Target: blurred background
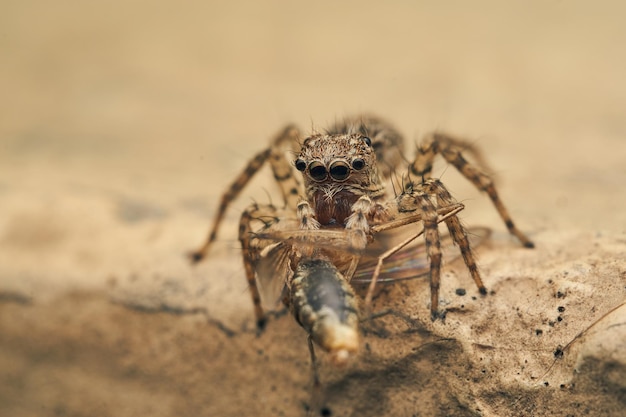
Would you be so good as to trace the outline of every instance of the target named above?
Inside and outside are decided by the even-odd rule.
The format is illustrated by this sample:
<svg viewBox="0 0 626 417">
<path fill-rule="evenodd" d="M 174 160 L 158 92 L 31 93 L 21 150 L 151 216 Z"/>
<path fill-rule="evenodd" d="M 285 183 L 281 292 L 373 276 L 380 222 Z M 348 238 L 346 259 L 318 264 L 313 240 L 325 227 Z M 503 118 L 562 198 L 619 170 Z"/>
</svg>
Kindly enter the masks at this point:
<svg viewBox="0 0 626 417">
<path fill-rule="evenodd" d="M 626 3 L 619 1 L 550 0 L 534 1 L 287 1 L 79 1 L 3 0 L 0 4 L 0 301 L 25 303 L 81 288 L 110 288 L 129 278 L 140 279 L 153 273 L 204 282 L 211 274 L 229 278 L 178 293 L 180 305 L 186 305 L 190 293 L 202 294 L 210 312 L 231 325 L 252 320 L 235 238 L 238 215 L 254 198 L 264 203 L 273 192 L 271 176 L 262 175 L 229 212 L 216 252 L 229 255 L 191 273 L 183 255 L 203 240 L 220 195 L 253 154 L 266 146 L 271 136 L 287 123 L 297 123 L 305 132 L 324 127 L 343 116 L 363 112 L 381 115 L 405 133 L 410 157 L 414 143 L 428 131 L 442 130 L 466 137 L 482 148 L 497 176 L 500 193 L 517 223 L 530 237 L 544 231 L 626 232 L 626 25 Z M 451 168 L 441 163 L 437 173 L 467 208 L 462 214 L 467 224 L 490 226 L 500 238 L 507 234 L 491 204 Z M 57 316 L 42 333 L 32 327 L 46 326 L 46 309 L 21 324 L 22 310 L 0 325 L 0 347 L 6 358 L 59 334 Z M 0 403 L 28 391 L 44 397 L 19 404 L 47 403 L 42 386 L 26 382 L 0 393 Z M 37 371 L 32 358 L 25 356 L 23 368 L 9 368 L 5 381 Z M 57 395 L 64 400 L 77 387 L 71 386 Z M 68 306 L 67 317 L 80 314 Z"/>
<path fill-rule="evenodd" d="M 541 182 L 549 190 L 526 208 L 529 220 L 563 207 L 584 218 L 587 226 L 607 228 L 616 224 L 589 214 L 579 200 L 593 200 L 592 208 L 607 210 L 615 204 L 604 197 L 606 190 L 616 193 L 624 182 L 626 83 L 624 4 L 616 0 L 591 4 L 584 1 L 476 2 L 394 1 L 386 3 L 355 1 L 335 2 L 155 1 L 105 2 L 6 0 L 0 6 L 0 146 L 0 179 L 4 188 L 76 183 L 131 190 L 162 202 L 205 195 L 221 190 L 253 153 L 267 144 L 269 136 L 290 121 L 309 131 L 312 126 L 322 127 L 344 115 L 365 112 L 377 113 L 395 123 L 411 143 L 434 128 L 468 136 L 484 149 L 517 206 L 524 202 L 514 187 Z M 576 193 L 559 191 L 576 183 Z M 560 215 L 550 221 L 565 222 Z"/>
</svg>

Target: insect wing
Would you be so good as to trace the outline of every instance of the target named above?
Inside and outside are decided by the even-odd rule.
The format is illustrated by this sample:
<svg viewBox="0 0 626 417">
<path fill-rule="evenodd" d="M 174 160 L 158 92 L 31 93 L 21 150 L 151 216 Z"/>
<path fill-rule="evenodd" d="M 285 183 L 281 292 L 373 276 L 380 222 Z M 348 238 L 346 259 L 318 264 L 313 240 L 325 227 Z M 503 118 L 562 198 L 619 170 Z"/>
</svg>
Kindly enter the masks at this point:
<svg viewBox="0 0 626 417">
<path fill-rule="evenodd" d="M 269 309 L 274 309 L 282 297 L 286 281 L 290 272 L 288 267 L 290 245 L 282 243 L 277 243 L 266 248 L 262 253 L 255 267 L 257 284 L 259 288 L 263 306 Z"/>
<path fill-rule="evenodd" d="M 402 250 L 383 261 L 382 269 L 377 282 L 390 282 L 399 280 L 416 278 L 428 275 L 430 264 L 427 259 L 424 244 L 410 246 Z M 351 281 L 352 283 L 361 284 L 366 284 L 370 282 L 374 271 L 377 265 L 378 258 L 367 257 L 362 259 Z"/>
<path fill-rule="evenodd" d="M 387 258 L 383 262 L 380 274 L 377 282 L 391 282 L 401 280 L 414 279 L 428 276 L 430 269 L 430 263 L 427 257 L 425 243 L 419 244 L 412 244 Z M 370 282 L 374 271 L 377 265 L 378 258 L 374 256 L 365 256 L 361 261 L 351 281 L 356 284 L 366 284 Z M 453 239 L 449 236 L 441 239 L 442 263 L 449 263 L 461 256 L 459 248 L 455 245 Z M 487 240 L 491 233 L 491 230 L 485 227 L 477 227 L 468 229 L 468 239 L 471 247 L 475 248 Z"/>
</svg>

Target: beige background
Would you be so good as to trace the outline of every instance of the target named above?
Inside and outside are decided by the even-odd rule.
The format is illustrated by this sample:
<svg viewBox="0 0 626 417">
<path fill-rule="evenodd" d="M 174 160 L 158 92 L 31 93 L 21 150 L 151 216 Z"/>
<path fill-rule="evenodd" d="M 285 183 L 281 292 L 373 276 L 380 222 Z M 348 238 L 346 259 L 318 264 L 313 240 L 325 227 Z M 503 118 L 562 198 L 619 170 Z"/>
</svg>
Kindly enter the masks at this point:
<svg viewBox="0 0 626 417">
<path fill-rule="evenodd" d="M 460 266 L 446 272 L 442 297 L 451 307 L 463 301 L 467 314 L 451 315 L 445 325 L 427 320 L 426 284 L 421 281 L 387 287 L 378 299 L 378 307 L 396 307 L 420 322 L 417 334 L 389 319 L 387 336 L 367 334 L 361 357 L 345 370 L 322 364 L 328 408 L 336 415 L 581 415 L 590 410 L 616 416 L 626 404 L 624 372 L 624 308 L 593 328 L 600 343 L 590 335 L 551 369 L 552 353 L 624 300 L 626 236 L 626 52 L 625 8 L 621 2 L 545 1 L 527 2 L 324 2 L 50 2 L 25 0 L 1 2 L 0 20 L 0 416 L 301 415 L 310 403 L 308 357 L 304 334 L 288 315 L 273 321 L 259 339 L 252 333 L 252 315 L 235 237 L 238 214 L 254 199 L 277 198 L 266 171 L 233 206 L 211 259 L 192 269 L 182 255 L 202 241 L 221 192 L 254 154 L 288 121 L 309 131 L 350 113 L 373 112 L 390 120 L 406 134 L 408 146 L 429 130 L 440 129 L 467 136 L 483 149 L 497 175 L 501 195 L 518 223 L 539 244 L 535 251 L 522 251 L 506 233 L 490 203 L 443 163 L 436 172 L 467 207 L 462 216 L 468 225 L 487 225 L 495 231 L 492 241 L 480 250 L 484 279 L 496 295 L 471 301 L 475 292 Z M 465 300 L 453 294 L 457 285 L 469 290 Z M 416 346 L 445 336 L 452 341 Z M 571 296 L 556 298 L 561 289 Z"/>
</svg>

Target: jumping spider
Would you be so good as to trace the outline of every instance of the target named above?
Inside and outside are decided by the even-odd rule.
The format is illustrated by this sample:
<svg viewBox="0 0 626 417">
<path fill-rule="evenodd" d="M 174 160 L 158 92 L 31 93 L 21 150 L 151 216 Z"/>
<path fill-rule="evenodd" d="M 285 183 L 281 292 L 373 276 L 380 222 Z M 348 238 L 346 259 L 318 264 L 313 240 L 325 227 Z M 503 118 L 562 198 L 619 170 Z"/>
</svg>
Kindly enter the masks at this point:
<svg viewBox="0 0 626 417">
<path fill-rule="evenodd" d="M 263 287 L 273 282 L 282 292 L 284 301 L 317 344 L 340 360 L 356 349 L 358 326 L 357 304 L 349 282 L 357 270 L 361 256 L 377 233 L 411 224 L 421 224 L 412 237 L 380 255 L 378 267 L 374 273 L 365 297 L 365 308 L 369 308 L 382 261 L 423 232 L 430 265 L 431 314 L 433 321 L 443 314 L 438 310 L 441 260 L 441 253 L 438 223 L 444 221 L 453 241 L 457 245 L 475 283 L 481 294 L 486 294 L 466 233 L 457 216 L 463 205 L 455 201 L 439 179 L 430 178 L 434 159 L 438 153 L 479 189 L 487 193 L 510 233 L 517 237 L 524 247 L 533 248 L 533 244 L 514 224 L 497 193 L 492 180 L 482 169 L 483 163 L 477 150 L 462 140 L 440 133 L 429 134 L 421 143 L 412 162 L 403 166 L 403 140 L 399 133 L 380 119 L 368 116 L 344 119 L 324 133 L 316 133 L 301 141 L 299 130 L 291 125 L 282 130 L 272 141 L 269 147 L 256 155 L 223 195 L 206 243 L 192 255 L 193 262 L 198 262 L 207 254 L 228 207 L 260 168 L 268 161 L 284 198 L 284 207 L 254 204 L 242 213 L 239 228 L 239 238 L 242 248 L 243 260 L 258 327 L 263 328 L 266 319 L 257 282 Z M 387 198 L 386 187 L 393 173 L 405 171 L 401 192 L 392 198 Z M 473 165 L 465 159 L 461 151 L 472 153 L 478 163 Z M 292 161 L 286 159 L 289 150 L 298 156 Z M 303 186 L 293 168 L 302 174 Z"/>
</svg>

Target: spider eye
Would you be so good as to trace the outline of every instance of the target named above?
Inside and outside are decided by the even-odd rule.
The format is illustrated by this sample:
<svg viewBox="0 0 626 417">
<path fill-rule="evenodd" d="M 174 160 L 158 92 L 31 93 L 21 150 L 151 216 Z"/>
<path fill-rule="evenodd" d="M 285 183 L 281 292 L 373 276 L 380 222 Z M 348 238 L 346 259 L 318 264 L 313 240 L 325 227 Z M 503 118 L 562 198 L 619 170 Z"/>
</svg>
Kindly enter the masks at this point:
<svg viewBox="0 0 626 417">
<path fill-rule="evenodd" d="M 350 169 L 346 162 L 342 161 L 336 161 L 331 164 L 330 169 L 330 175 L 334 180 L 342 181 L 348 178 L 350 173 Z"/>
<path fill-rule="evenodd" d="M 352 168 L 356 170 L 360 170 L 364 168 L 365 166 L 365 162 L 364 160 L 360 158 L 357 158 L 352 161 Z"/>
<path fill-rule="evenodd" d="M 322 181 L 326 179 L 328 173 L 327 172 L 326 168 L 322 163 L 318 161 L 315 161 L 310 164 L 308 169 L 309 173 L 313 180 L 318 181 Z"/>
<path fill-rule="evenodd" d="M 306 163 L 305 161 L 301 159 L 297 159 L 295 162 L 295 166 L 297 170 L 302 172 L 303 171 L 306 169 Z"/>
<path fill-rule="evenodd" d="M 372 144 L 372 142 L 370 138 L 368 137 L 363 137 L 362 139 L 366 144 L 367 146 L 371 146 Z"/>
</svg>

